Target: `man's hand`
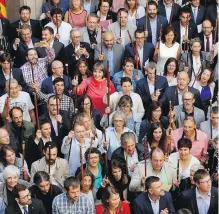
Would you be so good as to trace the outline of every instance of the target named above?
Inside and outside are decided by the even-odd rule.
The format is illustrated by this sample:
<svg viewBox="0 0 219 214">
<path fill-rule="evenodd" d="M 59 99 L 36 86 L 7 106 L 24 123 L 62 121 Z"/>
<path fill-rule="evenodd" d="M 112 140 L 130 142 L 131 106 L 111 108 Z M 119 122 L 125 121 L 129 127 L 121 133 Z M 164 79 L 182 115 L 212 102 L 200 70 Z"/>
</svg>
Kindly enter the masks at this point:
<svg viewBox="0 0 219 214">
<path fill-rule="evenodd" d="M 147 39 L 148 35 L 148 31 L 144 31 L 144 35 Z"/>
<path fill-rule="evenodd" d="M 186 35 L 187 34 L 183 35 L 183 40 L 186 41 L 188 40 L 188 36 Z"/>
<path fill-rule="evenodd" d="M 38 84 L 34 82 L 32 84 L 32 88 L 34 89 L 37 94 L 39 90 Z"/>
<path fill-rule="evenodd" d="M 58 123 L 61 124 L 62 124 L 63 120 L 62 122 L 62 117 L 59 113 L 56 117 Z"/>
<path fill-rule="evenodd" d="M 55 39 L 59 40 L 60 39 L 60 35 L 58 34 L 56 34 L 55 37 Z"/>
<path fill-rule="evenodd" d="M 167 208 L 163 210 L 161 210 L 160 214 L 168 214 L 168 209 Z"/>
<path fill-rule="evenodd" d="M 120 36 L 119 39 L 118 37 L 116 41 L 117 43 L 118 44 L 122 44 L 122 40 Z"/>
<path fill-rule="evenodd" d="M 104 56 L 100 54 L 98 58 L 99 61 L 103 61 L 104 60 Z"/>
<path fill-rule="evenodd" d="M 141 181 L 141 185 L 145 185 L 146 177 L 142 177 Z"/>
<path fill-rule="evenodd" d="M 14 44 L 16 47 L 19 46 L 20 42 L 20 39 L 18 38 L 16 38 Z"/>
<path fill-rule="evenodd" d="M 37 130 L 36 134 L 36 138 L 35 139 L 39 141 L 42 137 L 42 133 L 41 130 Z"/>
<path fill-rule="evenodd" d="M 89 55 L 89 54 L 86 49 L 87 48 L 82 48 L 81 51 L 82 55 L 85 55 L 83 56 L 88 57 Z"/>
</svg>

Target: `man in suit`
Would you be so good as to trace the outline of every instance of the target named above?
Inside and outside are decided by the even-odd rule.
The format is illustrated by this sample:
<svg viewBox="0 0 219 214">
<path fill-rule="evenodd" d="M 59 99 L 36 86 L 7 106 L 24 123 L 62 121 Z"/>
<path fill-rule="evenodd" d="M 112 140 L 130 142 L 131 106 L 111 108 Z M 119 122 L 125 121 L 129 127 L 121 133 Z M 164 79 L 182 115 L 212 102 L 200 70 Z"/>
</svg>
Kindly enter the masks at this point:
<svg viewBox="0 0 219 214">
<path fill-rule="evenodd" d="M 145 184 L 147 192 L 142 193 L 134 200 L 132 208 L 132 214 L 143 214 L 147 213 L 154 214 L 160 213 L 158 214 L 174 214 L 175 210 L 173 204 L 172 198 L 169 192 L 164 191 L 164 189 L 161 181 L 159 177 L 153 176 L 151 176 L 146 179 Z"/>
<path fill-rule="evenodd" d="M 191 19 L 195 24 L 197 26 L 197 30 L 199 34 L 202 30 L 201 25 L 202 27 L 202 22 L 204 21 L 205 17 L 206 10 L 204 6 L 200 5 L 200 0 L 192 0 L 190 5 L 191 11 Z"/>
<path fill-rule="evenodd" d="M 53 142 L 47 142 L 44 147 L 43 152 L 45 156 L 38 160 L 33 163 L 32 162 L 31 171 L 31 182 L 33 182 L 33 178 L 36 172 L 38 171 L 42 171 L 49 172 L 49 168 L 50 170 L 51 183 L 54 185 L 56 185 L 63 189 L 64 189 L 64 180 L 70 176 L 68 162 L 64 159 L 57 157 L 58 153 L 58 149 L 56 144 Z"/>
<path fill-rule="evenodd" d="M 101 51 L 101 44 L 98 44 L 97 50 L 96 48 L 95 51 L 95 55 L 94 57 L 95 61 L 98 60 L 103 61 L 104 66 L 106 69 L 107 65 L 107 60 L 109 60 L 110 76 L 113 77 L 115 73 L 119 72 L 121 69 L 122 62 L 124 50 L 122 45 L 120 44 L 115 43 L 115 38 L 112 32 L 107 31 L 107 32 L 104 33 L 103 37 L 102 54 Z"/>
<path fill-rule="evenodd" d="M 13 191 L 12 191 L 15 196 L 15 202 L 7 207 L 5 213 L 8 214 L 46 214 L 46 212 L 43 204 L 41 200 L 31 198 L 31 195 L 28 189 L 25 185 L 19 184 L 17 184 L 13 189 Z"/>
<path fill-rule="evenodd" d="M 146 37 L 148 42 L 150 42 L 155 46 L 157 42 L 160 35 L 161 26 L 161 24 L 163 29 L 167 27 L 168 23 L 167 18 L 159 15 L 157 15 L 158 11 L 158 6 L 156 2 L 155 1 L 152 1 L 148 2 L 148 25 L 146 30 L 146 18 L 145 16 L 139 19 L 137 28 L 142 30 L 145 31 L 145 37 Z"/>
<path fill-rule="evenodd" d="M 12 49 L 12 55 L 14 58 L 14 66 L 15 68 L 19 68 L 24 65 L 27 61 L 26 57 L 27 51 L 28 49 L 33 48 L 34 48 L 34 44 L 40 41 L 40 40 L 34 37 L 32 37 L 32 31 L 29 25 L 25 24 L 23 24 L 20 29 L 20 38 L 16 38 L 13 42 Z"/>
<path fill-rule="evenodd" d="M 174 106 L 173 112 L 176 125 L 177 128 L 181 128 L 183 125 L 183 120 L 188 116 L 193 116 L 196 122 L 197 128 L 199 128 L 201 123 L 205 121 L 205 115 L 204 111 L 194 106 L 195 98 L 194 100 L 194 95 L 193 93 L 188 91 L 188 92 L 183 93 L 182 98 L 182 100 L 183 104 L 181 105 Z"/>
<path fill-rule="evenodd" d="M 180 6 L 172 0 L 165 0 L 163 1 L 159 1 L 158 4 L 158 14 L 167 18 L 169 25 L 176 21 L 178 21 L 179 17 Z"/>
<path fill-rule="evenodd" d="M 19 37 L 19 32 L 22 25 L 25 24 L 29 25 L 32 32 L 32 36 L 39 39 L 41 38 L 41 29 L 40 22 L 37 20 L 30 19 L 31 12 L 31 8 L 29 6 L 23 5 L 25 6 L 20 7 L 19 12 L 20 16 L 20 20 L 14 21 L 16 22 L 11 23 L 10 28 L 10 41 L 13 41 L 14 39 Z"/>
<path fill-rule="evenodd" d="M 165 92 L 163 97 L 159 101 L 162 106 L 164 115 L 167 115 L 169 111 L 169 102 L 171 101 L 172 106 L 182 105 L 183 104 L 182 100 L 182 96 L 184 92 L 189 91 L 193 93 L 194 95 L 195 101 L 194 105 L 199 108 L 201 109 L 202 105 L 201 104 L 200 93 L 197 89 L 188 86 L 190 80 L 187 72 L 181 71 L 183 72 L 179 72 L 177 76 L 177 86 L 172 86 L 167 88 Z"/>
<path fill-rule="evenodd" d="M 89 63 L 89 65 L 90 69 L 92 65 L 94 60 L 94 56 L 91 48 L 89 44 L 85 42 L 80 42 L 81 35 L 80 31 L 76 29 L 72 29 L 70 33 L 70 37 L 72 41 L 72 43 L 66 46 L 64 50 L 64 60 L 65 64 L 68 64 L 69 68 L 69 76 L 73 79 L 76 73 L 76 65 L 79 59 L 81 58 L 85 58 L 87 59 Z"/>
<path fill-rule="evenodd" d="M 52 76 L 49 77 L 45 79 L 42 83 L 41 88 L 41 92 L 45 94 L 49 94 L 54 93 L 54 91 L 53 80 L 59 77 L 64 79 L 64 94 L 68 95 L 69 97 L 69 93 L 72 89 L 72 87 L 71 78 L 63 74 L 64 66 L 63 68 L 63 63 L 60 61 L 56 60 L 52 62 L 51 66 L 52 72 Z"/>
<path fill-rule="evenodd" d="M 9 38 L 10 26 L 10 21 L 8 19 L 4 18 L 1 17 L 0 20 L 0 35 L 4 35 L 2 36 Z M 1 5 L 0 7 L 0 15 L 1 13 Z"/>
<path fill-rule="evenodd" d="M 214 36 L 215 36 L 213 28 L 211 21 L 206 19 L 206 20 L 203 21 L 202 26 L 202 32 L 197 35 L 197 37 L 199 37 L 201 41 L 201 51 L 210 52 L 214 43 L 214 38 L 215 40 Z M 216 43 L 218 39 L 218 38 L 217 34 L 216 37 Z"/>
<path fill-rule="evenodd" d="M 141 96 L 145 110 L 146 112 L 152 101 L 157 101 L 161 99 L 165 90 L 168 86 L 168 83 L 165 77 L 157 75 L 156 74 L 156 64 L 153 62 L 149 62 L 147 66 L 146 67 L 145 78 L 142 79 L 137 82 L 136 89 L 136 93 L 137 93 Z"/>
<path fill-rule="evenodd" d="M 138 64 L 139 62 L 138 68 L 143 71 L 143 67 L 150 61 L 152 61 L 154 53 L 154 48 L 153 44 L 145 41 L 144 32 L 143 30 L 137 29 L 135 32 L 135 38 L 136 42 L 132 43 L 134 44 L 131 43 L 125 46 L 124 58 L 128 58 L 131 57 L 135 60 L 138 55 Z M 136 54 L 136 49 L 136 47 L 138 51 Z"/>
<path fill-rule="evenodd" d="M 192 22 L 190 22 L 191 18 L 191 12 L 190 8 L 186 7 L 182 7 L 180 10 L 180 12 L 179 17 L 180 21 L 177 21 L 173 23 L 173 26 L 178 36 L 177 38 L 177 42 L 181 44 L 181 45 L 188 42 L 191 38 L 194 38 L 197 34 L 197 29 L 196 25 Z M 182 46 L 182 49 L 184 49 L 184 46 Z"/>
<path fill-rule="evenodd" d="M 129 23 L 128 20 L 128 11 L 124 8 L 120 8 L 117 13 L 117 21 L 113 23 L 108 26 L 108 31 L 112 32 L 117 43 L 120 44 L 124 47 L 129 43 L 131 42 L 130 40 L 134 38 L 134 33 L 137 28 L 135 25 Z"/>
<path fill-rule="evenodd" d="M 204 132 L 208 135 L 209 140 L 211 143 L 213 139 L 218 136 L 219 121 L 218 106 L 213 106 L 215 107 L 212 107 L 210 115 L 210 120 L 205 121 L 200 124 L 200 130 Z"/>
<path fill-rule="evenodd" d="M 61 60 L 63 59 L 64 45 L 60 42 L 56 40 L 54 40 L 54 30 L 50 27 L 47 26 L 42 29 L 42 41 L 46 41 L 49 45 L 50 47 L 54 49 L 55 53 L 55 59 L 57 60 Z M 36 49 L 40 58 L 42 58 L 46 57 L 46 54 L 45 47 L 36 47 Z"/>
<path fill-rule="evenodd" d="M 150 160 L 147 161 L 147 167 L 146 172 L 147 170 L 147 177 L 152 176 L 156 176 L 160 177 L 161 181 L 167 188 L 172 186 L 173 182 L 177 181 L 177 170 L 172 167 L 171 167 L 169 163 L 165 161 L 165 156 L 163 151 L 159 148 L 155 148 L 151 153 L 150 156 Z M 144 191 L 145 189 L 145 179 L 146 181 L 145 172 L 145 161 L 140 161 L 137 165 L 133 173 L 129 187 L 129 190 L 133 192 L 137 192 Z M 164 176 L 159 176 L 163 173 L 161 172 L 164 172 Z"/>
<path fill-rule="evenodd" d="M 0 73 L 0 96 L 4 95 L 6 93 L 5 88 L 6 81 L 9 79 L 10 71 L 11 69 L 11 74 L 13 78 L 17 80 L 22 88 L 22 90 L 31 94 L 33 91 L 33 89 L 26 84 L 23 77 L 22 70 L 18 68 L 11 68 L 11 57 L 9 54 L 5 54 L 5 53 L 1 55 L 0 62 L 1 66 Z"/>
<path fill-rule="evenodd" d="M 193 213 L 217 214 L 218 212 L 218 188 L 214 187 L 212 187 L 212 182 L 209 174 L 207 170 L 202 169 L 198 169 L 195 173 L 193 178 L 196 184 L 196 188 L 192 188 L 184 191 L 182 192 L 180 197 L 179 198 L 179 202 L 180 208 L 185 208 L 189 209 Z"/>
<path fill-rule="evenodd" d="M 211 21 L 212 24 L 215 28 L 216 24 L 216 19 L 218 19 L 217 14 L 217 9 L 219 5 L 219 0 L 216 0 L 216 2 L 207 6 L 206 12 L 206 16 L 205 18 Z"/>
</svg>

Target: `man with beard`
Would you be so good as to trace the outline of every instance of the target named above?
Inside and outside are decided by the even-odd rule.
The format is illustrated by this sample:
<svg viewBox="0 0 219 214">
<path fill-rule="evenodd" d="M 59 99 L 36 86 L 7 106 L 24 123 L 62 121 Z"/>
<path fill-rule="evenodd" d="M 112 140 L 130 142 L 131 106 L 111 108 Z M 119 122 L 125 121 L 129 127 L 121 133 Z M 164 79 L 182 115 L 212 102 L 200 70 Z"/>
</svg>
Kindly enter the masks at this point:
<svg viewBox="0 0 219 214">
<path fill-rule="evenodd" d="M 31 198 L 31 195 L 27 187 L 21 184 L 17 184 L 13 189 L 12 191 L 15 196 L 15 202 L 7 207 L 5 213 L 8 214 L 14 214 L 21 213 L 26 214 L 30 213 L 35 214 L 46 214 L 46 213 L 45 209 L 41 200 Z"/>
<path fill-rule="evenodd" d="M 112 78 L 114 74 L 120 71 L 122 63 L 123 55 L 124 50 L 121 44 L 114 43 L 114 36 L 112 32 L 106 31 L 103 36 L 103 40 L 102 53 L 100 51 L 101 48 L 99 44 L 96 50 L 95 48 L 95 53 L 94 57 L 95 61 L 98 60 L 102 61 L 104 65 L 104 67 L 107 67 L 107 60 L 109 60 L 110 77 L 111 76 Z"/>
<path fill-rule="evenodd" d="M 154 213 L 155 214 L 159 213 L 162 214 L 174 214 L 175 210 L 173 204 L 172 198 L 169 192 L 164 191 L 164 189 L 159 177 L 151 176 L 146 179 L 145 185 L 146 187 L 146 192 L 144 192 L 137 197 L 134 201 L 132 209 L 132 214 Z"/>
<path fill-rule="evenodd" d="M 33 82 L 37 84 L 39 88 L 40 86 L 41 88 L 42 81 L 47 78 L 47 70 L 50 64 L 54 59 L 55 57 L 55 53 L 53 48 L 50 48 L 50 45 L 45 41 L 43 41 L 43 47 L 45 47 L 46 53 L 46 57 L 42 58 L 38 58 L 38 55 L 36 49 L 32 48 L 28 49 L 26 56 L 27 61 L 21 68 L 23 74 L 24 80 L 31 88 L 33 83 Z M 33 73 L 33 77 L 32 75 Z"/>
<path fill-rule="evenodd" d="M 44 147 L 44 149 L 43 151 L 45 156 L 39 160 L 36 161 L 32 164 L 31 169 L 31 180 L 33 183 L 33 178 L 36 172 L 40 171 L 44 171 L 49 173 L 50 174 L 51 184 L 58 186 L 63 189 L 64 187 L 64 183 L 65 179 L 69 177 L 69 169 L 67 161 L 61 158 L 59 158 L 57 157 L 58 151 L 56 144 L 53 142 L 47 142 Z"/>
<path fill-rule="evenodd" d="M 148 18 L 148 25 L 146 30 L 146 26 L 145 21 L 146 17 L 145 16 L 139 19 L 137 28 L 142 30 L 145 31 L 145 37 L 146 37 L 148 42 L 150 42 L 155 46 L 158 40 L 160 34 L 159 32 L 166 27 L 167 27 L 168 23 L 167 18 L 159 15 L 157 15 L 158 10 L 158 6 L 156 2 L 154 1 L 150 1 L 148 4 L 148 15 L 147 20 Z M 162 28 L 161 30 L 161 26 L 162 24 Z"/>
<path fill-rule="evenodd" d="M 37 20 L 30 19 L 31 12 L 31 8 L 29 6 L 23 5 L 25 6 L 20 7 L 19 12 L 20 16 L 20 20 L 14 21 L 16 22 L 11 23 L 10 28 L 9 37 L 10 35 L 10 41 L 18 37 L 20 30 L 21 26 L 24 24 L 25 24 L 29 25 L 32 31 L 33 38 L 34 37 L 35 37 L 39 39 L 41 38 L 41 31 L 40 22 Z"/>
<path fill-rule="evenodd" d="M 54 39 L 54 29 L 48 26 L 42 29 L 42 41 L 46 41 L 49 45 L 49 47 L 54 49 L 55 53 L 55 59 L 57 60 L 61 60 L 63 58 L 64 44 Z M 39 43 L 36 45 L 40 47 L 37 47 L 36 49 L 39 55 L 39 58 L 43 58 L 46 57 L 46 52 L 45 47 L 41 47 L 41 43 Z"/>
<path fill-rule="evenodd" d="M 204 122 L 205 120 L 205 116 L 204 111 L 194 106 L 195 99 L 194 98 L 194 94 L 188 91 L 189 92 L 185 92 L 182 96 L 182 100 L 183 104 L 181 105 L 174 106 L 173 113 L 172 117 L 173 116 L 175 120 L 176 126 L 178 128 L 182 127 L 183 125 L 183 121 L 185 117 L 190 116 L 194 117 L 195 120 L 198 128 L 200 127 L 200 123 Z"/>
<path fill-rule="evenodd" d="M 70 177 L 66 179 L 64 183 L 65 193 L 63 193 L 59 195 L 53 200 L 52 209 L 52 213 L 55 214 L 66 213 L 66 209 L 67 210 L 71 211 L 71 213 L 93 214 L 95 213 L 94 205 L 89 197 L 82 193 L 81 194 L 80 185 L 80 181 L 74 177 Z"/>
<path fill-rule="evenodd" d="M 10 111 L 10 117 L 12 121 L 12 122 L 9 123 L 9 128 L 8 130 L 10 135 L 10 139 L 14 142 L 16 142 L 16 147 L 18 147 L 14 149 L 17 151 L 19 151 L 19 153 L 22 153 L 22 145 L 23 141 L 25 142 L 26 146 L 28 146 L 26 143 L 30 136 L 34 135 L 35 133 L 35 125 L 31 122 L 24 120 L 23 119 L 23 110 L 19 107 L 14 106 Z M 25 153 L 25 159 L 27 157 Z M 27 150 L 29 149 L 26 147 L 26 151 Z"/>
</svg>

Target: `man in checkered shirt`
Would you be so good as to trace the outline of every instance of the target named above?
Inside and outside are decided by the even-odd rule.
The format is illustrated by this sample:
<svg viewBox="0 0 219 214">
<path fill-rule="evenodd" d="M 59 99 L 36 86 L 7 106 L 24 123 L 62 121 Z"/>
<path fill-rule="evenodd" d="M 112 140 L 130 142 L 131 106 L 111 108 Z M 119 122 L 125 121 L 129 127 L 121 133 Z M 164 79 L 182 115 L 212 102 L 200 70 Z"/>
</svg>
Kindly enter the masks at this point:
<svg viewBox="0 0 219 214">
<path fill-rule="evenodd" d="M 49 65 L 55 58 L 55 53 L 53 48 L 50 48 L 49 44 L 45 41 L 41 41 L 41 47 L 45 47 L 46 53 L 46 57 L 42 58 L 38 58 L 38 56 L 37 51 L 33 48 L 28 49 L 26 59 L 27 57 L 27 61 L 21 68 L 24 79 L 28 86 L 32 87 L 33 82 L 34 82 L 39 86 L 37 87 L 41 87 L 42 82 L 48 77 L 47 74 L 47 70 Z"/>
<path fill-rule="evenodd" d="M 80 182 L 77 178 L 71 177 L 70 177 L 65 180 L 64 185 L 66 192 L 59 195 L 54 198 L 52 206 L 52 213 L 55 214 L 64 214 L 68 213 L 75 214 L 79 213 L 82 214 L 95 214 L 95 210 L 94 205 L 91 199 L 86 195 L 80 192 Z"/>
</svg>

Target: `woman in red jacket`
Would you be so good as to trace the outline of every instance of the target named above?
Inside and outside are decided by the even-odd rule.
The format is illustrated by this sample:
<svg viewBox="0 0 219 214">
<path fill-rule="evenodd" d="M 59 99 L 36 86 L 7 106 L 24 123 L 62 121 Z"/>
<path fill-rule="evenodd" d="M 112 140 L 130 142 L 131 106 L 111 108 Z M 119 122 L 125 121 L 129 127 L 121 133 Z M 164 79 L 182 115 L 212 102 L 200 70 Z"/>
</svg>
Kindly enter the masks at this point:
<svg viewBox="0 0 219 214">
<path fill-rule="evenodd" d="M 86 94 L 91 98 L 93 105 L 95 109 L 99 110 L 100 114 L 103 115 L 105 110 L 106 106 L 103 102 L 103 97 L 106 93 L 107 84 L 107 80 L 105 77 L 104 65 L 100 62 L 98 62 L 94 64 L 93 69 L 93 76 L 86 79 L 82 81 L 80 85 L 77 88 L 77 92 L 76 91 L 76 87 L 74 87 L 73 93 L 77 93 L 78 95 L 82 95 L 86 90 Z M 115 89 L 111 81 L 110 82 L 110 94 L 114 93 L 115 91 Z M 79 78 L 75 77 L 72 82 L 73 85 L 76 86 L 78 85 L 78 79 Z"/>
<path fill-rule="evenodd" d="M 127 202 L 121 202 L 119 193 L 113 186 L 107 185 L 109 186 L 106 186 L 103 192 L 102 199 L 101 198 L 102 204 L 97 206 L 96 207 L 96 214 L 130 214 L 130 210 L 129 205 Z"/>
</svg>

